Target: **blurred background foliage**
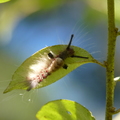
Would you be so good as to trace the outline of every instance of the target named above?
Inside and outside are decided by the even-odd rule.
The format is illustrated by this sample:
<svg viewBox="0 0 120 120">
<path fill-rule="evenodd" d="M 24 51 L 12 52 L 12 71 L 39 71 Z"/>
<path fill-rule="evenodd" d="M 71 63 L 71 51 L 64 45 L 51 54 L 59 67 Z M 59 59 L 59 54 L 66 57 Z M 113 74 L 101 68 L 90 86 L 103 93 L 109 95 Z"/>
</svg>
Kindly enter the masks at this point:
<svg viewBox="0 0 120 120">
<path fill-rule="evenodd" d="M 91 111 L 97 120 L 101 120 L 104 119 L 105 105 L 105 69 L 100 66 L 96 64 L 87 64 L 80 67 L 65 77 L 55 83 L 44 88 L 27 92 L 23 90 L 15 90 L 7 94 L 3 94 L 4 89 L 6 88 L 10 81 L 14 72 L 21 63 L 27 58 L 35 52 L 47 46 L 55 45 L 57 44 L 68 43 L 71 34 L 76 34 L 72 44 L 83 48 L 90 52 L 95 58 L 103 62 L 106 58 L 107 50 L 107 8 L 105 0 L 10 0 L 12 1 L 0 4 L 0 120 L 36 120 L 35 115 L 42 105 L 43 105 L 49 101 L 59 99 L 68 99 L 73 100 L 83 105 Z M 115 76 L 120 76 L 120 66 L 119 62 L 120 58 L 120 47 L 119 49 L 120 42 L 118 37 L 116 52 L 115 71 Z M 118 108 L 120 107 L 120 83 L 118 83 L 115 90 L 115 107 Z M 120 1 L 116 0 L 116 23 L 118 28 L 120 28 L 120 16 L 119 14 L 120 8 L 119 9 Z M 115 116 L 114 120 L 120 119 L 120 116 Z"/>
</svg>

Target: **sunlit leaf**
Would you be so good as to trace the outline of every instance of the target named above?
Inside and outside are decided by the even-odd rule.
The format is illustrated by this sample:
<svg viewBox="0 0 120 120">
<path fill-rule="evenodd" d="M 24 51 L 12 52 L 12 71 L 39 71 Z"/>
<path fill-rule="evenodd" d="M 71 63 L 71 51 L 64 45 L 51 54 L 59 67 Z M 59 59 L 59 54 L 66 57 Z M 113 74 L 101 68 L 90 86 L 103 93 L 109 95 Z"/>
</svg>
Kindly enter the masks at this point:
<svg viewBox="0 0 120 120">
<path fill-rule="evenodd" d="M 95 119 L 92 115 L 90 111 L 83 106 L 81 105 L 76 102 L 68 100 L 66 100 L 60 99 L 62 100 L 57 100 L 49 102 L 43 106 L 37 114 L 36 117 L 40 120 L 95 120 Z"/>
<path fill-rule="evenodd" d="M 35 73 L 30 69 L 33 67 L 38 70 L 42 68 L 44 65 L 43 61 L 44 57 L 48 59 L 48 52 L 49 54 L 51 50 L 55 55 L 59 55 L 60 53 L 66 49 L 67 45 L 56 45 L 54 46 L 47 47 L 45 48 L 40 50 L 24 61 L 20 67 L 16 70 L 12 77 L 12 80 L 7 88 L 4 92 L 5 93 L 6 93 L 14 89 L 29 89 L 29 86 L 28 81 L 29 77 L 33 75 L 32 72 Z M 66 64 L 68 66 L 67 69 L 64 69 L 62 65 L 58 70 L 54 71 L 40 82 L 35 88 L 40 88 L 46 86 L 55 82 L 69 73 L 78 67 L 84 64 L 89 63 L 97 63 L 95 59 L 85 50 L 81 48 L 75 46 L 71 46 L 71 47 L 74 51 L 75 52 L 74 55 L 79 56 L 87 57 L 87 59 L 83 58 L 69 57 L 64 60 L 64 64 Z M 42 63 L 39 62 L 42 60 Z M 43 65 L 41 68 L 41 64 Z M 32 83 L 35 84 L 37 83 Z"/>
<path fill-rule="evenodd" d="M 11 0 L 0 0 L 0 3 L 4 3 L 9 1 Z"/>
</svg>

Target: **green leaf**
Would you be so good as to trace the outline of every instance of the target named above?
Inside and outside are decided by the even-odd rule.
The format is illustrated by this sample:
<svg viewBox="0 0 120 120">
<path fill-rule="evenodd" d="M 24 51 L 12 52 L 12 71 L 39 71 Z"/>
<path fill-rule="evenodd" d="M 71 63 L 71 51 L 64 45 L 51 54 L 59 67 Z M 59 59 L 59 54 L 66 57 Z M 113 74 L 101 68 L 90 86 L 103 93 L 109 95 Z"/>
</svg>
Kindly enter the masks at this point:
<svg viewBox="0 0 120 120">
<path fill-rule="evenodd" d="M 11 0 L 0 0 L 0 3 L 4 3 L 9 1 Z"/>
<path fill-rule="evenodd" d="M 12 80 L 9 85 L 4 92 L 5 93 L 6 93 L 14 89 L 26 89 L 26 91 L 29 87 L 27 78 L 31 71 L 30 66 L 35 64 L 37 62 L 44 56 L 46 56 L 47 57 L 51 50 L 55 55 L 58 55 L 63 51 L 66 49 L 67 45 L 54 45 L 56 46 L 52 46 L 44 48 L 40 50 L 24 61 L 20 67 L 16 70 L 12 77 Z M 74 46 L 69 47 L 72 48 L 74 51 L 75 52 L 74 55 L 79 56 L 88 57 L 88 59 L 80 58 L 71 57 L 67 57 L 64 61 L 64 65 L 65 64 L 68 66 L 67 69 L 65 69 L 62 67 L 61 67 L 57 70 L 53 72 L 45 79 L 43 79 L 43 81 L 38 84 L 36 88 L 40 88 L 46 86 L 55 82 L 63 77 L 78 67 L 84 64 L 89 63 L 97 63 L 99 64 L 97 60 L 96 60 L 85 50 L 81 48 Z"/>
<path fill-rule="evenodd" d="M 39 120 L 95 120 L 95 119 L 92 115 L 90 111 L 83 106 L 74 101 L 67 100 L 61 99 L 62 100 L 57 100 L 49 102 L 42 107 L 40 111 L 36 114 L 36 116 L 38 119 Z"/>
</svg>

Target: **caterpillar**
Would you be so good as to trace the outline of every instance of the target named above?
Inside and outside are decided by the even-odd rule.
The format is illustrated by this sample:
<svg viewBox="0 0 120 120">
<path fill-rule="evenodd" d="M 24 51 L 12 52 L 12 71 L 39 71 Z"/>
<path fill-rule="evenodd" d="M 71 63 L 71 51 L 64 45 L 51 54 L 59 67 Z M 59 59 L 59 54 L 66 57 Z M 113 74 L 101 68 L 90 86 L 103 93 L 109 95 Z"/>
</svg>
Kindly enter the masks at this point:
<svg viewBox="0 0 120 120">
<path fill-rule="evenodd" d="M 45 56 L 45 59 L 43 54 L 43 58 L 40 63 L 39 59 L 38 61 L 39 62 L 30 66 L 31 71 L 27 77 L 27 81 L 29 85 L 28 84 L 29 88 L 28 86 L 27 91 L 29 91 L 34 88 L 36 88 L 39 83 L 40 85 L 40 81 L 41 82 L 55 71 L 59 69 L 60 67 L 64 67 L 62 68 L 67 70 L 68 66 L 68 65 L 64 63 L 64 60 L 69 57 L 73 57 L 80 58 L 88 59 L 88 57 L 80 56 L 78 56 L 74 55 L 75 52 L 73 48 L 71 48 L 71 45 L 74 35 L 72 34 L 69 42 L 65 50 L 64 50 L 57 55 L 54 55 L 52 51 L 50 51 L 47 55 L 47 59 Z"/>
</svg>

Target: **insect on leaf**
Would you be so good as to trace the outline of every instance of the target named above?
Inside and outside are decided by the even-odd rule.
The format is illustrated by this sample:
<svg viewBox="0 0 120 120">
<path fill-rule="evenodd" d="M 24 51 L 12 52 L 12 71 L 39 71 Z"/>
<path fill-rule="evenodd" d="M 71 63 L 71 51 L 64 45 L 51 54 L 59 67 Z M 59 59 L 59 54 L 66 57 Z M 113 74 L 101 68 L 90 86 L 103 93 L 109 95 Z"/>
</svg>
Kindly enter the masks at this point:
<svg viewBox="0 0 120 120">
<path fill-rule="evenodd" d="M 89 63 L 93 63 L 97 61 L 85 50 L 81 48 L 75 46 L 71 46 L 73 35 L 71 35 L 71 37 L 70 41 L 68 45 L 58 45 L 46 47 L 40 50 L 25 60 L 18 68 L 15 72 L 12 77 L 12 80 L 9 85 L 4 92 L 5 93 L 6 93 L 14 89 L 25 89 L 28 91 L 32 90 L 30 89 L 35 89 L 39 88 L 44 87 L 53 83 L 60 79 L 78 67 L 84 64 Z"/>
<path fill-rule="evenodd" d="M 61 100 L 57 100 L 49 102 L 43 106 L 40 110 L 36 115 L 36 116 L 38 119 L 39 120 L 95 120 L 95 119 L 92 115 L 90 111 L 80 104 L 76 103 L 78 102 L 62 99 Z"/>
</svg>

